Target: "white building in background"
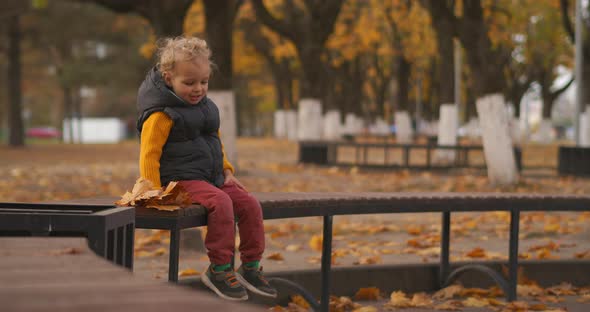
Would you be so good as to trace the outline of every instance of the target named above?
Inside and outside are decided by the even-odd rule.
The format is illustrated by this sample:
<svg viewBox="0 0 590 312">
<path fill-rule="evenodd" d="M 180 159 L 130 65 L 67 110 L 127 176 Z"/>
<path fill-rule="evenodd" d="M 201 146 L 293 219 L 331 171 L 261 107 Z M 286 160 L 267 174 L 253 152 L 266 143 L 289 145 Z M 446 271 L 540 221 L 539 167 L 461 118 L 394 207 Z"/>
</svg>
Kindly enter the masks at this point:
<svg viewBox="0 0 590 312">
<path fill-rule="evenodd" d="M 76 118 L 71 121 L 68 119 L 64 119 L 62 125 L 63 140 L 67 143 L 81 143 L 85 144 L 110 143 L 117 143 L 125 139 L 126 135 L 126 125 L 120 118 Z"/>
</svg>

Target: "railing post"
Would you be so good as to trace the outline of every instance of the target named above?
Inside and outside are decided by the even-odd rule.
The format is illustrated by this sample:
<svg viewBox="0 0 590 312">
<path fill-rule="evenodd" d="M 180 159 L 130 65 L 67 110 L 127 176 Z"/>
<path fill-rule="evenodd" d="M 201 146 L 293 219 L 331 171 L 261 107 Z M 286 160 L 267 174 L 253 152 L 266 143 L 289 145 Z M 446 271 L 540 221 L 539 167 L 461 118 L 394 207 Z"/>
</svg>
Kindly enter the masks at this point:
<svg viewBox="0 0 590 312">
<path fill-rule="evenodd" d="M 178 282 L 179 260 L 180 235 L 180 229 L 176 226 L 170 230 L 170 234 L 169 257 L 169 278 L 168 278 L 170 282 Z"/>
<path fill-rule="evenodd" d="M 321 307 L 320 311 L 325 312 L 329 312 L 330 288 L 331 256 L 332 248 L 332 231 L 333 215 L 324 216 L 323 229 L 323 240 L 321 264 L 321 278 L 322 282 L 321 299 Z"/>
<path fill-rule="evenodd" d="M 439 283 L 441 288 L 444 287 L 448 277 L 450 269 L 449 254 L 450 256 L 450 223 L 451 215 L 450 211 L 446 211 L 442 213 L 441 243 L 440 266 L 440 279 Z"/>
<path fill-rule="evenodd" d="M 509 275 L 508 288 L 509 286 L 508 300 L 511 301 L 516 300 L 517 296 L 516 289 L 517 291 L 518 276 L 517 272 L 518 268 L 518 251 L 519 229 L 519 224 L 520 210 L 517 208 L 512 208 L 511 211 L 510 231 L 509 254 Z"/>
</svg>

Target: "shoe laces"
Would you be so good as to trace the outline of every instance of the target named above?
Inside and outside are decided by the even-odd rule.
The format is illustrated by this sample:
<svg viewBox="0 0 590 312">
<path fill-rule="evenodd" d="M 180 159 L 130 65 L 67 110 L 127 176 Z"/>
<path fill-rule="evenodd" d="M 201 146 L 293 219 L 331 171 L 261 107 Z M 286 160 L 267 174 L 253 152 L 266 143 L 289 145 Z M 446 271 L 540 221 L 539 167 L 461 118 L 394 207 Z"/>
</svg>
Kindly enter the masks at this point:
<svg viewBox="0 0 590 312">
<path fill-rule="evenodd" d="M 236 277 L 234 273 L 232 272 L 227 272 L 225 276 L 227 280 L 230 284 L 230 287 L 232 287 L 238 284 L 240 282 L 238 282 Z"/>
</svg>

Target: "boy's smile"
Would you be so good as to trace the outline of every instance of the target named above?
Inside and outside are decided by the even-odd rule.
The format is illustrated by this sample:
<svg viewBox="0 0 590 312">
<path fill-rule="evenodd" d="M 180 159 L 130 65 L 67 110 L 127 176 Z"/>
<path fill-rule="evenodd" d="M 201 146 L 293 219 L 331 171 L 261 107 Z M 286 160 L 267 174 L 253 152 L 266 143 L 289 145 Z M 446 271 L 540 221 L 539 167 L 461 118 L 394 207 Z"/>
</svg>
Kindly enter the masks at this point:
<svg viewBox="0 0 590 312">
<path fill-rule="evenodd" d="M 171 87 L 175 94 L 188 103 L 194 105 L 206 96 L 208 89 L 208 84 L 211 70 L 208 61 L 198 60 L 190 60 L 188 61 L 181 61 L 176 64 L 171 72 L 164 72 L 163 75 L 166 84 Z"/>
</svg>

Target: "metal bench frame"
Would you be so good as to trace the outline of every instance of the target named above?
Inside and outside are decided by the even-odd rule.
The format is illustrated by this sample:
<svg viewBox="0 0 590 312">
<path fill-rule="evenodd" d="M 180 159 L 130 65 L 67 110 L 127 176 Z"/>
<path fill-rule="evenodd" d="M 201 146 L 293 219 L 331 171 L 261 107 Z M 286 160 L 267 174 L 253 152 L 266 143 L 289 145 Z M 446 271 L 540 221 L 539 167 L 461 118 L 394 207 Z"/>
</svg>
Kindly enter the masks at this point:
<svg viewBox="0 0 590 312">
<path fill-rule="evenodd" d="M 321 266 L 321 298 L 319 306 L 303 288 L 298 290 L 312 305 L 315 310 L 328 311 L 330 283 L 333 217 L 339 215 L 440 212 L 442 216 L 440 270 L 439 287 L 445 287 L 460 277 L 465 271 L 476 270 L 488 275 L 502 288 L 508 300 L 516 300 L 519 232 L 520 213 L 530 211 L 590 211 L 590 196 L 525 194 L 489 193 L 254 193 L 255 197 L 262 203 L 264 219 L 280 219 L 318 216 L 323 218 L 323 240 Z M 462 265 L 451 272 L 449 259 L 450 249 L 451 212 L 490 212 L 493 211 L 505 211 L 511 213 L 508 258 L 509 275 L 507 280 L 500 273 L 482 265 L 476 264 Z M 164 229 L 171 230 L 169 268 L 169 281 L 178 281 L 178 264 L 180 229 L 206 225 L 206 209 L 199 205 L 172 212 L 166 212 L 142 208 L 136 209 L 136 228 Z M 76 201 L 77 204 L 96 204 L 114 202 L 114 198 L 104 199 Z"/>
</svg>

